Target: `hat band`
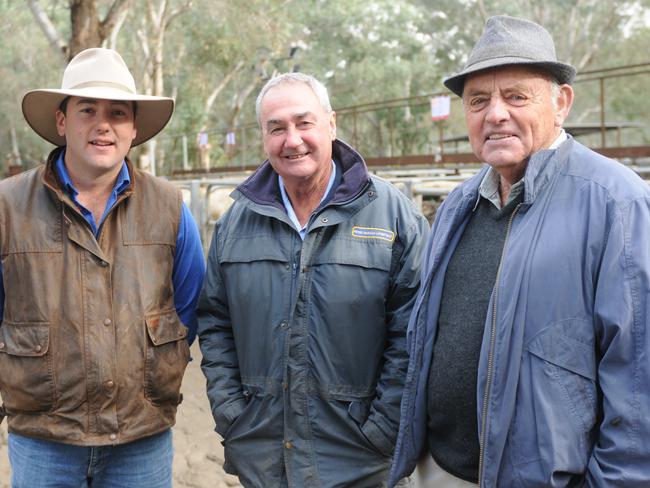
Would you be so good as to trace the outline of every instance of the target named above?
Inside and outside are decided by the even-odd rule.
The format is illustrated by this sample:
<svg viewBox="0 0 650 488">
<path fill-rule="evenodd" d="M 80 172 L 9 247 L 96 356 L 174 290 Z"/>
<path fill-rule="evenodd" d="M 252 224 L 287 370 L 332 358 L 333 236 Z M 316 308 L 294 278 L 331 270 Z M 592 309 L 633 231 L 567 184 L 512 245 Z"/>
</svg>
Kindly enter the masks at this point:
<svg viewBox="0 0 650 488">
<path fill-rule="evenodd" d="M 135 94 L 135 89 L 118 83 L 97 81 L 92 81 L 88 82 L 82 83 L 69 87 L 62 89 L 72 90 L 76 89 L 91 88 L 111 88 L 131 94 Z"/>
</svg>

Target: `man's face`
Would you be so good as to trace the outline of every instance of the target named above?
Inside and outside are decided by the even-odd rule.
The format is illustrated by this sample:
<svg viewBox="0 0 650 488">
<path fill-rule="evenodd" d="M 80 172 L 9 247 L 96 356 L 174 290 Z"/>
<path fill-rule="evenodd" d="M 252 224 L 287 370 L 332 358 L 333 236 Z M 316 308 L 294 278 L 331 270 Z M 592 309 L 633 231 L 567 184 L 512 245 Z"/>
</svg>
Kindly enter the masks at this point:
<svg viewBox="0 0 650 488">
<path fill-rule="evenodd" d="M 121 164 L 129 149 L 136 135 L 135 120 L 133 102 L 70 97 L 65 114 L 59 110 L 56 114 L 56 121 L 58 133 L 66 138 L 66 150 L 65 163 L 73 170 L 81 171 L 90 176 L 98 176 L 115 169 Z"/>
<path fill-rule="evenodd" d="M 535 70 L 527 67 L 507 66 L 468 76 L 464 84 L 463 97 L 463 105 L 470 143 L 475 154 L 481 161 L 490 164 L 504 177 L 514 176 L 515 180 L 523 176 L 528 159 L 534 153 L 551 145 L 559 134 L 560 128 L 569 111 L 573 97 L 572 88 L 567 85 L 561 85 L 555 106 L 552 87 L 549 78 Z"/>
<path fill-rule="evenodd" d="M 264 149 L 274 170 L 289 184 L 298 185 L 315 181 L 330 170 L 332 155 L 332 142 L 336 136 L 335 113 L 325 111 L 312 89 L 304 83 L 297 82 L 283 84 L 273 87 L 265 95 L 260 106 L 260 119 Z"/>
</svg>

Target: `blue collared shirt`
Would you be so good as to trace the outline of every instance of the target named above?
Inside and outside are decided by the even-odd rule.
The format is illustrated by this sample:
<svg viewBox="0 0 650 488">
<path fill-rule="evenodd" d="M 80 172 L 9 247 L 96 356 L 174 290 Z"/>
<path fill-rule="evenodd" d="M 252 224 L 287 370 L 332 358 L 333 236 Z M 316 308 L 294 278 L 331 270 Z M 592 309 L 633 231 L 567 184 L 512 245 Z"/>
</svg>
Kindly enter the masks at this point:
<svg viewBox="0 0 650 488">
<path fill-rule="evenodd" d="M 103 214 L 98 225 L 95 221 L 93 214 L 87 209 L 77 200 L 78 192 L 73 183 L 65 166 L 64 161 L 65 151 L 62 151 L 55 165 L 55 169 L 62 184 L 63 189 L 77 206 L 86 220 L 90 225 L 96 238 L 99 232 L 99 228 L 114 205 L 119 195 L 129 187 L 130 183 L 130 177 L 126 163 L 124 161 L 117 177 L 116 181 L 108 200 Z"/>
<path fill-rule="evenodd" d="M 302 227 L 296 215 L 285 188 L 282 177 L 278 174 L 278 180 L 282 199 L 288 216 L 298 231 L 302 240 L 304 240 L 306 233 L 306 225 Z M 326 189 L 319 203 L 319 207 L 328 195 L 335 181 L 337 172 L 336 165 L 332 159 L 332 172 Z"/>
<path fill-rule="evenodd" d="M 177 237 L 172 276 L 175 308 L 181 320 L 188 329 L 188 343 L 192 343 L 196 335 L 197 325 L 195 312 L 196 304 L 205 272 L 205 264 L 199 232 L 194 220 L 185 204 L 183 202 Z M 63 189 L 77 206 L 97 237 L 103 222 L 119 197 L 130 185 L 130 177 L 126 163 L 123 163 L 99 223 L 96 223 L 92 213 L 77 200 L 78 191 L 75 187 L 64 164 L 64 150 L 55 164 L 55 169 L 62 184 Z M 5 297 L 1 263 L 0 266 L 0 318 L 4 312 L 4 301 Z"/>
</svg>

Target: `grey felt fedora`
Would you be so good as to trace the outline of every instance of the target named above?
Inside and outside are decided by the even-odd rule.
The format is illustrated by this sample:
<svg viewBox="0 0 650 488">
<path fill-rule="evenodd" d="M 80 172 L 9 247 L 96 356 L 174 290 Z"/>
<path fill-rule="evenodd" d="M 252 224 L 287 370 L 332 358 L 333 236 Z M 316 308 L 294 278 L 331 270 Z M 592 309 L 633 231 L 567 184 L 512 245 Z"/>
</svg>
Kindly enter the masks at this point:
<svg viewBox="0 0 650 488">
<path fill-rule="evenodd" d="M 443 82 L 446 87 L 457 95 L 462 96 L 465 77 L 470 74 L 500 66 L 513 65 L 525 65 L 538 67 L 552 76 L 561 84 L 570 84 L 574 79 L 576 72 L 574 67 L 558 61 L 553 40 L 548 31 L 536 23 L 523 19 L 502 15 L 489 17 L 482 34 L 470 54 L 468 61 L 460 72 L 447 78 Z"/>
</svg>

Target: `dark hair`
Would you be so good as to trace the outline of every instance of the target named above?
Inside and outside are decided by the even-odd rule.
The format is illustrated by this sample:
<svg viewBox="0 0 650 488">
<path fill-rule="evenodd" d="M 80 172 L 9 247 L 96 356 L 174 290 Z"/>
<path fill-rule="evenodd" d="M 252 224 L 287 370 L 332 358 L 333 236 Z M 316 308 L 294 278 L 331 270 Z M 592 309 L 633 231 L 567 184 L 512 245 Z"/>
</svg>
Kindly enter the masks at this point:
<svg viewBox="0 0 650 488">
<path fill-rule="evenodd" d="M 70 96 L 66 96 L 61 102 L 59 105 L 58 109 L 65 115 L 66 113 L 68 103 L 70 99 Z"/>
<path fill-rule="evenodd" d="M 66 114 L 67 106 L 71 97 L 70 96 L 66 96 L 61 102 L 59 105 L 58 110 L 60 110 L 64 115 Z M 131 101 L 134 118 L 136 117 L 137 113 L 137 102 L 135 101 Z"/>
</svg>

